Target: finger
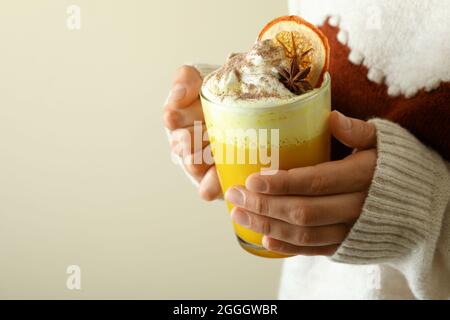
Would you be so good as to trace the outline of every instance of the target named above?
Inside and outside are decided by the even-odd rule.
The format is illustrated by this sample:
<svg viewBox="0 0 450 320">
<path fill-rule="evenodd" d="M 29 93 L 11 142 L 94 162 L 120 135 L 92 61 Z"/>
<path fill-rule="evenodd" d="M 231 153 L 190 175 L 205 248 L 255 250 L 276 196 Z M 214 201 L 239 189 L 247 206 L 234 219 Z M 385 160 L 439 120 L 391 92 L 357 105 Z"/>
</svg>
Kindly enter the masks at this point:
<svg viewBox="0 0 450 320">
<path fill-rule="evenodd" d="M 195 121 L 204 122 L 204 117 L 202 108 L 201 103 L 199 99 L 197 99 L 189 106 L 183 109 L 166 106 L 164 113 L 164 122 L 166 127 L 170 130 L 174 130 L 180 128 L 184 128 L 188 127 L 193 126 Z"/>
<path fill-rule="evenodd" d="M 337 111 L 333 111 L 330 116 L 329 123 L 331 133 L 341 142 L 349 147 L 358 149 L 360 150 L 374 148 L 377 142 L 376 137 L 376 127 L 371 123 L 353 118 L 347 117 Z"/>
<path fill-rule="evenodd" d="M 320 227 L 302 227 L 290 224 L 283 221 L 255 214 L 239 208 L 234 208 L 231 214 L 234 222 L 246 228 L 278 240 L 299 246 L 321 246 L 342 243 L 346 237 L 348 232 L 348 227 L 342 224 L 322 226 Z"/>
<path fill-rule="evenodd" d="M 268 237 L 264 237 L 262 241 L 263 245 L 267 250 L 284 255 L 292 255 L 315 256 L 332 256 L 338 249 L 339 245 L 319 246 L 314 247 L 308 246 L 297 246 L 281 241 Z"/>
<path fill-rule="evenodd" d="M 199 72 L 193 67 L 189 66 L 181 66 L 177 71 L 174 78 L 173 85 L 165 104 L 172 108 L 185 108 L 189 106 L 196 100 L 199 98 L 199 94 L 202 83 L 202 79 Z"/>
<path fill-rule="evenodd" d="M 215 165 L 207 171 L 207 172 L 203 178 L 200 183 L 199 190 L 199 194 L 201 198 L 207 201 L 212 201 L 221 198 L 222 194 L 222 191 L 217 173 Z"/>
<path fill-rule="evenodd" d="M 226 193 L 225 198 L 235 206 L 256 214 L 267 217 L 280 220 L 294 225 L 306 227 L 330 225 L 330 224 L 349 223 L 354 222 L 359 216 L 366 196 L 364 192 L 316 197 L 312 197 L 272 196 L 254 193 L 240 187 L 230 188 Z"/>
<path fill-rule="evenodd" d="M 261 193 L 279 195 L 277 194 L 306 195 L 326 195 L 355 192 L 365 190 L 370 186 L 376 165 L 377 158 L 376 149 L 371 149 L 352 154 L 352 155 L 342 160 L 324 163 L 313 166 L 293 169 L 286 171 L 280 171 L 274 175 L 262 175 L 258 173 L 249 176 L 246 182 L 246 188 L 251 191 Z"/>
<path fill-rule="evenodd" d="M 170 133 L 170 143 L 172 151 L 173 152 L 184 159 L 192 154 L 200 151 L 206 147 L 209 143 L 207 136 L 206 128 L 203 124 L 202 126 L 193 127 L 195 126 L 175 130 Z"/>
<path fill-rule="evenodd" d="M 184 166 L 189 174 L 200 179 L 202 179 L 208 170 L 213 166 L 214 162 L 211 153 L 211 146 L 209 145 L 204 149 L 192 154 L 187 157 L 183 159 Z"/>
</svg>

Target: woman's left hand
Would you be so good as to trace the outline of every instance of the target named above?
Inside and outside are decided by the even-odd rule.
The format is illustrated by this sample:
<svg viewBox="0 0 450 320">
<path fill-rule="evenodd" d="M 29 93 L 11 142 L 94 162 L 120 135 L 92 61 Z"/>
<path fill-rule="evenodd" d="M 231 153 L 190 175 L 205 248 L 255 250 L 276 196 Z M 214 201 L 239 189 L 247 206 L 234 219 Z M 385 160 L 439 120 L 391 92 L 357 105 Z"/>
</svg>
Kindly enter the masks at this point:
<svg viewBox="0 0 450 320">
<path fill-rule="evenodd" d="M 264 247 L 271 251 L 287 255 L 333 255 L 359 217 L 372 180 L 377 161 L 376 142 L 376 129 L 373 124 L 344 116 L 336 111 L 330 115 L 330 131 L 338 140 L 358 151 L 342 160 L 324 163 L 314 166 L 281 171 L 274 175 L 254 174 L 247 179 L 245 188 L 237 186 L 227 190 L 226 199 L 235 205 L 231 218 L 238 224 L 264 235 L 263 242 Z"/>
</svg>

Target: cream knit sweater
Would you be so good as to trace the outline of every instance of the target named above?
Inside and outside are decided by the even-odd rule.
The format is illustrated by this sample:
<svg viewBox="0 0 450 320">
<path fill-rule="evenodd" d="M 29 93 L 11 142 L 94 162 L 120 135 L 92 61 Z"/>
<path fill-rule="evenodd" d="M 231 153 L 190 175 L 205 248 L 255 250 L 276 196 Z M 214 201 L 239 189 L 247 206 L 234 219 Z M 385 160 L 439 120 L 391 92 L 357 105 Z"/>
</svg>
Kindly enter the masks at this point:
<svg viewBox="0 0 450 320">
<path fill-rule="evenodd" d="M 286 260 L 283 271 L 280 292 L 280 299 L 445 299 L 450 298 L 450 208 L 449 204 L 450 180 L 448 169 L 440 156 L 426 147 L 404 129 L 389 121 L 375 119 L 371 121 L 378 128 L 378 161 L 374 177 L 360 217 L 347 238 L 332 259 L 317 257 L 297 257 Z"/>
<path fill-rule="evenodd" d="M 374 177 L 360 217 L 345 241 L 331 259 L 322 257 L 297 257 L 286 259 L 283 269 L 279 297 L 283 299 L 450 299 L 450 166 L 436 153 L 425 146 L 407 131 L 396 124 L 385 120 L 375 119 L 370 121 L 378 128 L 378 161 Z M 369 70 L 369 79 L 378 83 L 385 81 L 391 95 L 414 96 L 419 89 L 433 90 L 441 81 L 450 81 L 450 46 L 448 35 L 450 31 L 450 0 L 429 0 L 425 6 L 422 0 L 291 0 L 290 6 L 291 13 L 301 15 L 308 20 L 320 25 L 327 16 L 332 16 L 330 23 L 340 26 L 339 40 L 351 48 L 350 61 L 359 64 L 363 63 Z M 429 18 L 422 31 L 410 32 L 418 26 L 411 24 L 411 17 L 425 13 Z M 383 32 L 398 33 L 397 40 L 390 43 L 383 43 L 383 35 L 379 32 L 381 23 Z M 213 68 L 206 65 L 196 65 L 203 74 L 210 72 Z M 432 30 L 440 30 L 445 34 L 429 36 Z M 426 56 L 428 60 L 426 64 L 415 63 L 423 60 Z M 411 65 L 423 67 L 411 69 Z M 429 6 L 432 1 L 436 6 Z M 442 22 L 446 26 L 443 31 Z"/>
<path fill-rule="evenodd" d="M 318 298 L 347 299 L 450 299 L 450 182 L 449 165 L 436 153 L 425 146 L 407 131 L 395 124 L 384 120 L 374 119 L 378 136 L 378 161 L 374 177 L 360 217 L 346 240 L 331 259 L 300 257 L 289 259 L 285 262 L 280 291 L 280 299 Z M 406 98 L 414 96 L 421 89 L 432 90 L 442 82 L 450 80 L 450 24 L 448 18 L 450 14 L 450 1 L 392 0 L 290 0 L 291 14 L 300 14 L 305 18 L 319 25 L 329 16 L 331 23 L 341 28 L 337 39 L 351 49 L 349 60 L 356 64 L 363 64 L 369 69 L 368 78 L 377 83 L 384 81 L 391 96 L 403 94 Z M 390 34 L 395 41 L 386 42 L 385 34 Z M 422 15 L 428 19 L 413 19 Z"/>
</svg>

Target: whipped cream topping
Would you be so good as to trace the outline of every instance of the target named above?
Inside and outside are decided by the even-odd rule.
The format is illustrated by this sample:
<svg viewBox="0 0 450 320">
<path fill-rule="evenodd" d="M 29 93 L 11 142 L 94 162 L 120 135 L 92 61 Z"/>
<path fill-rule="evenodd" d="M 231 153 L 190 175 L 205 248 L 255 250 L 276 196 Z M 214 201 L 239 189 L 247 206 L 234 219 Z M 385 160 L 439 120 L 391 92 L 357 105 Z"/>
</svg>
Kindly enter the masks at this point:
<svg viewBox="0 0 450 320">
<path fill-rule="evenodd" d="M 205 78 L 202 90 L 203 95 L 209 100 L 216 103 L 242 106 L 259 104 L 263 105 L 280 103 L 298 97 L 284 86 L 279 80 L 278 68 L 289 68 L 291 60 L 286 57 L 284 49 L 270 40 L 257 42 L 248 53 L 243 53 L 231 54 L 224 65 L 219 69 Z"/>
</svg>

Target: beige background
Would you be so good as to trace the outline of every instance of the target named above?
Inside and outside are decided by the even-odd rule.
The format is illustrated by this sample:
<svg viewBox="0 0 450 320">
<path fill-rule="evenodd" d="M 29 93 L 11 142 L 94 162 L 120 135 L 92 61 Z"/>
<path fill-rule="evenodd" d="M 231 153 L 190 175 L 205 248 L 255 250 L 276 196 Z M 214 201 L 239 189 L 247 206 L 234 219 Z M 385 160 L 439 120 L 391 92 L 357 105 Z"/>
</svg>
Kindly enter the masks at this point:
<svg viewBox="0 0 450 320">
<path fill-rule="evenodd" d="M 196 191 L 170 160 L 168 147 L 162 124 L 162 102 L 166 99 L 173 70 L 182 63 L 200 61 L 219 63 L 232 51 L 247 50 L 266 21 L 287 11 L 285 0 L 237 0 L 217 1 L 205 0 L 175 1 L 43 0 L 8 0 L 0 3 L 0 298 L 276 298 L 280 262 L 255 258 L 240 250 L 232 234 L 230 222 L 223 203 L 206 204 L 197 199 Z M 66 8 L 70 3 L 81 6 L 82 30 L 73 32 L 66 28 Z M 73 264 L 82 268 L 82 291 L 66 290 L 66 267 Z"/>
</svg>

